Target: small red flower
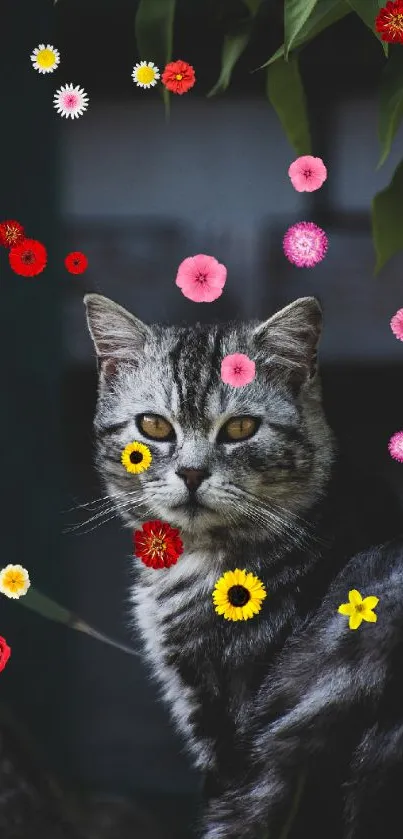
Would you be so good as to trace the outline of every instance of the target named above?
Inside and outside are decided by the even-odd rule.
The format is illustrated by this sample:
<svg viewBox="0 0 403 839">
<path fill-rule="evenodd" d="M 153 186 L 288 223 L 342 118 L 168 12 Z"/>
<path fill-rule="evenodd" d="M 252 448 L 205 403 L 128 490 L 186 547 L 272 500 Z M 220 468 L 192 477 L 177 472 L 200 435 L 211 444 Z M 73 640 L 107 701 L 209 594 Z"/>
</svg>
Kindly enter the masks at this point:
<svg viewBox="0 0 403 839">
<path fill-rule="evenodd" d="M 196 80 L 194 68 L 189 64 L 181 60 L 167 64 L 162 74 L 161 81 L 168 90 L 174 93 L 181 95 L 190 90 L 194 85 Z"/>
<path fill-rule="evenodd" d="M 47 252 L 45 246 L 38 241 L 31 239 L 23 239 L 23 241 L 12 248 L 9 252 L 9 262 L 13 271 L 21 276 L 30 277 L 37 275 L 43 271 L 47 263 Z"/>
<path fill-rule="evenodd" d="M 0 636 L 0 672 L 4 669 L 10 657 L 11 653 L 11 648 L 7 644 L 4 638 Z"/>
<path fill-rule="evenodd" d="M 0 245 L 10 248 L 19 243 L 23 240 L 25 236 L 23 227 L 18 221 L 12 220 L 6 220 L 0 224 Z"/>
<path fill-rule="evenodd" d="M 180 538 L 178 529 L 172 528 L 169 524 L 159 520 L 145 522 L 140 530 L 134 531 L 134 549 L 135 555 L 141 559 L 145 565 L 156 569 L 163 568 L 167 568 L 175 564 L 180 556 L 183 552 L 183 544 Z"/>
<path fill-rule="evenodd" d="M 64 261 L 66 269 L 71 273 L 76 275 L 84 273 L 88 266 L 88 260 L 86 256 L 81 252 L 70 252 L 66 257 Z"/>
<path fill-rule="evenodd" d="M 375 27 L 377 32 L 381 34 L 381 40 L 388 42 L 398 42 L 403 43 L 403 0 L 396 0 L 392 2 L 389 0 L 379 13 L 375 20 Z"/>
</svg>

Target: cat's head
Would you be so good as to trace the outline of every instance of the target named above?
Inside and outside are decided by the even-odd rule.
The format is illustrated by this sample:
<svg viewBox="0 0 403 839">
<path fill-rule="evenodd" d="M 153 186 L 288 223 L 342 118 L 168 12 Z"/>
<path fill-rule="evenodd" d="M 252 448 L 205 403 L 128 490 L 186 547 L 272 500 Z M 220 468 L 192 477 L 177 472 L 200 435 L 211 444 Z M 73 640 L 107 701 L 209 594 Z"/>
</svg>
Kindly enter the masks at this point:
<svg viewBox="0 0 403 839">
<path fill-rule="evenodd" d="M 314 298 L 301 298 L 262 323 L 239 323 L 213 326 L 171 327 L 145 325 L 117 304 L 101 296 L 90 294 L 85 297 L 89 328 L 98 357 L 99 391 L 95 422 L 97 466 L 109 493 L 125 523 L 134 528 L 146 520 L 161 519 L 181 529 L 182 533 L 195 536 L 225 528 L 232 534 L 246 532 L 255 537 L 285 534 L 321 494 L 328 477 L 333 454 L 332 435 L 324 417 L 316 365 L 316 355 L 322 320 L 320 306 Z M 240 352 L 255 362 L 255 378 L 248 384 L 237 388 L 221 381 L 222 358 Z M 152 456 L 151 466 L 138 474 L 131 474 L 120 461 L 123 449 L 134 440 L 147 446 Z"/>
</svg>

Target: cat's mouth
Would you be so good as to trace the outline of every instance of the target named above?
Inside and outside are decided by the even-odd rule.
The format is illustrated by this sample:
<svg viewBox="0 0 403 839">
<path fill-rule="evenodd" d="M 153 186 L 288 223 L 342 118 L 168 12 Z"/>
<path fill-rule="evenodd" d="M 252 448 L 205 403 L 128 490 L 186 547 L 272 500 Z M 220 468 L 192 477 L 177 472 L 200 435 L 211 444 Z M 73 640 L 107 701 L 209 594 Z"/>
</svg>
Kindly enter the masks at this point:
<svg viewBox="0 0 403 839">
<path fill-rule="evenodd" d="M 209 506 L 204 503 L 200 501 L 195 497 L 190 496 L 186 501 L 175 505 L 172 505 L 171 509 L 176 510 L 188 511 L 192 514 L 196 514 L 198 511 L 207 510 L 212 510 Z"/>
</svg>

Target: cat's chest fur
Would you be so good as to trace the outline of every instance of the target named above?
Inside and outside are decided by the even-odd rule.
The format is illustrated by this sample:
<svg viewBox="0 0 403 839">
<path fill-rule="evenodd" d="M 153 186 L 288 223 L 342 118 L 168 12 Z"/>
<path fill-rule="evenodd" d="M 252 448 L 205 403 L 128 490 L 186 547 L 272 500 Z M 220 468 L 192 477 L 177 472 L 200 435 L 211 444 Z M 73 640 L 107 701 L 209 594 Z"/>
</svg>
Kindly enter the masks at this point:
<svg viewBox="0 0 403 839">
<path fill-rule="evenodd" d="M 174 720 L 180 732 L 184 735 L 198 767 L 212 766 L 215 741 L 226 729 L 228 736 L 247 719 L 252 686 L 251 677 L 255 661 L 266 654 L 275 629 L 267 618 L 243 622 L 227 621 L 215 612 L 212 597 L 215 584 L 228 565 L 228 557 L 224 553 L 195 549 L 184 553 L 176 565 L 168 569 L 155 570 L 142 566 L 132 592 L 136 622 L 144 643 L 147 660 L 150 664 L 154 675 L 162 687 L 162 696 L 169 706 Z M 265 668 L 261 667 L 256 672 L 264 674 Z"/>
<path fill-rule="evenodd" d="M 162 688 L 162 697 L 169 706 L 177 728 L 185 737 L 197 766 L 205 768 L 212 762 L 212 744 L 195 736 L 193 719 L 201 710 L 201 701 L 198 689 L 181 675 L 180 662 L 187 661 L 195 663 L 204 657 L 201 645 L 206 644 L 206 633 L 202 633 L 203 615 L 211 609 L 213 588 L 219 576 L 218 565 L 219 557 L 202 550 L 193 550 L 183 554 L 177 564 L 168 569 L 139 568 L 138 577 L 132 591 L 135 619 L 143 641 L 147 660 L 155 677 Z M 209 656 L 205 647 L 205 658 Z M 209 621 L 206 614 L 206 626 Z"/>
</svg>

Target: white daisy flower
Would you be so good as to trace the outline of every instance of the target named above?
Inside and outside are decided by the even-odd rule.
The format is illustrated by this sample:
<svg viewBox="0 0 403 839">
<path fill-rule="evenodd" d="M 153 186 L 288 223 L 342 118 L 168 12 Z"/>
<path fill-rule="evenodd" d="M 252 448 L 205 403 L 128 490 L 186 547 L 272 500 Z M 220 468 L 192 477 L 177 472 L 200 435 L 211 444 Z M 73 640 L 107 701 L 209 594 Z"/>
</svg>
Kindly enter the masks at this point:
<svg viewBox="0 0 403 839">
<path fill-rule="evenodd" d="M 158 67 L 152 62 L 141 61 L 134 66 L 132 73 L 132 77 L 137 86 L 144 88 L 149 88 L 156 85 L 158 79 L 160 79 L 160 72 Z"/>
<path fill-rule="evenodd" d="M 61 116 L 66 117 L 77 118 L 82 115 L 88 106 L 88 97 L 83 88 L 81 88 L 72 84 L 66 84 L 56 91 L 53 102 L 55 108 Z"/>
<path fill-rule="evenodd" d="M 30 57 L 33 64 L 33 68 L 40 73 L 50 73 L 54 71 L 60 62 L 60 55 L 59 51 L 49 44 L 45 45 L 41 43 L 33 52 Z"/>
</svg>

